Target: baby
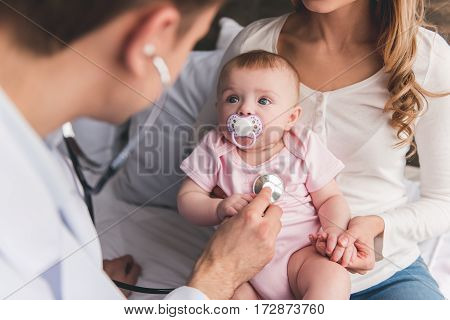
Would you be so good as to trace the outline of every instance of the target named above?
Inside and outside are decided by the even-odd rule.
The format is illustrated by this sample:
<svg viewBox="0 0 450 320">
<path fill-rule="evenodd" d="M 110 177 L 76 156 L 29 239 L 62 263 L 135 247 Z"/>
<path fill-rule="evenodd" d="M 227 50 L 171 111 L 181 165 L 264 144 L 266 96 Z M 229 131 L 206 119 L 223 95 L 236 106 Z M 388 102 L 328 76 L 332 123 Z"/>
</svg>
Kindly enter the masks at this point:
<svg viewBox="0 0 450 320">
<path fill-rule="evenodd" d="M 194 224 L 207 226 L 220 224 L 223 220 L 236 214 L 252 200 L 259 187 L 269 186 L 275 192 L 272 201 L 282 209 L 282 229 L 276 241 L 275 255 L 269 264 L 253 278 L 239 287 L 232 299 L 348 299 L 350 294 L 350 279 L 347 270 L 339 264 L 343 257 L 348 260 L 357 252 L 353 247 L 343 248 L 337 244 L 337 237 L 346 230 L 350 217 L 349 209 L 334 179 L 343 167 L 342 163 L 331 154 L 315 134 L 297 123 L 301 113 L 299 103 L 299 77 L 292 65 L 281 56 L 263 51 L 253 51 L 237 56 L 225 65 L 219 77 L 217 106 L 219 115 L 219 128 L 208 133 L 188 158 L 183 161 L 181 168 L 188 175 L 178 194 L 178 207 L 181 214 Z M 321 256 L 310 244 L 309 235 L 318 233 L 321 227 L 326 236 L 328 257 Z M 215 186 L 220 187 L 228 197 L 222 200 L 209 197 Z M 268 177 L 272 184 L 264 184 Z"/>
</svg>

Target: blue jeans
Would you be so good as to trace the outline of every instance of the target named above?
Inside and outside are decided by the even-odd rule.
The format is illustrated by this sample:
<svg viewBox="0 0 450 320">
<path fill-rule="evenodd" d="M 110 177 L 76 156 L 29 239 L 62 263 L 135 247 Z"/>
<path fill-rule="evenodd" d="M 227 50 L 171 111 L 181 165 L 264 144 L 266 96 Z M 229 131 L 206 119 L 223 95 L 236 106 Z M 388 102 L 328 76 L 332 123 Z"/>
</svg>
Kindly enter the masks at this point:
<svg viewBox="0 0 450 320">
<path fill-rule="evenodd" d="M 420 256 L 417 260 L 408 267 L 395 273 L 392 277 L 372 287 L 356 293 L 352 294 L 350 298 L 352 300 L 444 300 L 445 298 L 440 291 L 437 283 L 433 278 L 430 273 L 427 266 Z"/>
</svg>

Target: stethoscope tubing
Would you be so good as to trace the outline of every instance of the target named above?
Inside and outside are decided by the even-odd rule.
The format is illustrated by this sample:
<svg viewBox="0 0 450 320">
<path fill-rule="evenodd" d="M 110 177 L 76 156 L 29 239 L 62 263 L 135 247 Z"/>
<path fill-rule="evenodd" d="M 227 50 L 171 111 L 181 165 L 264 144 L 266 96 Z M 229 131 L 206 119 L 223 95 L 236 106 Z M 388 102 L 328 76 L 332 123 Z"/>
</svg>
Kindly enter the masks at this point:
<svg viewBox="0 0 450 320">
<path fill-rule="evenodd" d="M 76 175 L 83 189 L 84 199 L 92 221 L 95 226 L 95 217 L 92 196 L 99 193 L 107 182 L 114 176 L 127 159 L 133 144 L 128 144 L 111 163 L 104 175 L 103 174 L 98 183 L 93 187 L 90 186 L 82 170 L 78 159 L 68 140 L 65 136 L 64 139 L 71 162 Z M 167 294 L 175 290 L 174 288 L 166 289 L 150 288 L 132 285 L 119 281 L 113 280 L 116 286 L 121 289 L 139 293 L 158 295 L 163 294 Z"/>
</svg>

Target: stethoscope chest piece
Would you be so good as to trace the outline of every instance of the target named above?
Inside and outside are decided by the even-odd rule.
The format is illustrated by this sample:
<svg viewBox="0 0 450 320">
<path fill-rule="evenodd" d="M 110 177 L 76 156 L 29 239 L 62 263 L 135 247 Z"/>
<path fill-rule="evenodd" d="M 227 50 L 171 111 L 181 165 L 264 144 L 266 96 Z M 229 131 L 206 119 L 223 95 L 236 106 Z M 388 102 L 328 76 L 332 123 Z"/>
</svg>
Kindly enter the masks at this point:
<svg viewBox="0 0 450 320">
<path fill-rule="evenodd" d="M 262 189 L 267 187 L 271 189 L 272 192 L 270 201 L 273 203 L 280 199 L 280 198 L 284 192 L 284 184 L 282 180 L 278 175 L 274 174 L 266 174 L 260 176 L 256 178 L 253 184 L 253 193 L 258 194 Z"/>
</svg>

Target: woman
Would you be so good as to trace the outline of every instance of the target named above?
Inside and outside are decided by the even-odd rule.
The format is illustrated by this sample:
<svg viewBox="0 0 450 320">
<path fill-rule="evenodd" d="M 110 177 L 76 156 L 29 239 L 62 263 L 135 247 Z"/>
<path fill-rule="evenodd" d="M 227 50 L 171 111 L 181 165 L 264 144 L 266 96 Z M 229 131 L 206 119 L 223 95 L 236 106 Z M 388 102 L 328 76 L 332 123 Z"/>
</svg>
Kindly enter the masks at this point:
<svg viewBox="0 0 450 320">
<path fill-rule="evenodd" d="M 352 282 L 352 299 L 443 299 L 439 289 L 420 256 L 418 242 L 440 235 L 450 229 L 450 146 L 448 142 L 450 123 L 450 96 L 441 93 L 449 92 L 450 52 L 448 45 L 439 35 L 423 28 L 424 5 L 422 0 L 403 1 L 345 0 L 295 0 L 295 13 L 280 17 L 260 20 L 245 28 L 235 39 L 225 54 L 224 63 L 240 53 L 257 49 L 278 53 L 286 58 L 296 67 L 301 79 L 301 104 L 303 111 L 301 121 L 321 136 L 331 150 L 346 166 L 337 180 L 351 207 L 353 216 L 346 234 L 340 239 L 328 239 L 338 243 L 342 250 L 350 243 L 356 242 L 359 258 L 347 265 L 348 261 L 341 261 L 354 275 Z M 416 144 L 421 163 L 421 200 L 407 204 L 404 180 L 405 158 L 411 145 Z M 312 239 L 318 251 L 326 256 L 325 235 Z M 203 123 L 213 123 L 216 114 L 209 108 L 205 108 L 201 116 Z M 215 96 L 208 102 L 214 104 Z"/>
<path fill-rule="evenodd" d="M 0 280 L 0 298 L 63 299 L 115 299 L 124 297 L 103 272 L 100 247 L 96 233 L 83 202 L 58 161 L 55 151 L 43 143 L 43 138 L 59 128 L 66 122 L 85 116 L 115 123 L 122 122 L 160 95 L 163 85 L 168 85 L 177 75 L 187 55 L 196 41 L 207 32 L 211 21 L 222 0 L 128 0 L 105 0 L 68 2 L 46 0 L 35 2 L 24 0 L 9 0 L 0 3 L 0 143 L 2 154 L 0 161 Z M 274 250 L 274 241 L 280 229 L 280 209 L 269 205 L 269 195 L 267 190 L 235 218 L 224 223 L 195 266 L 189 285 L 173 292 L 171 298 L 229 298 L 240 284 L 248 280 L 269 261 Z M 139 266 L 128 256 L 106 263 L 105 268 L 109 275 L 134 284 L 139 273 Z M 248 245 L 236 248 L 227 245 L 237 239 Z"/>
</svg>

